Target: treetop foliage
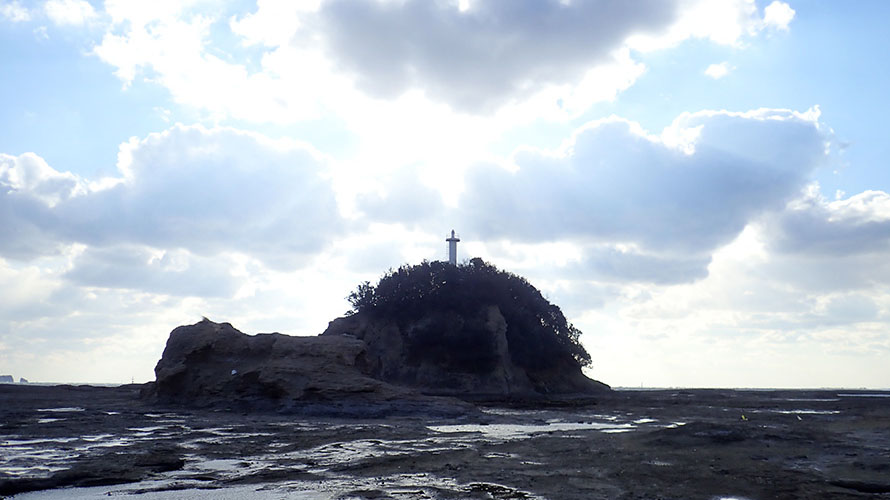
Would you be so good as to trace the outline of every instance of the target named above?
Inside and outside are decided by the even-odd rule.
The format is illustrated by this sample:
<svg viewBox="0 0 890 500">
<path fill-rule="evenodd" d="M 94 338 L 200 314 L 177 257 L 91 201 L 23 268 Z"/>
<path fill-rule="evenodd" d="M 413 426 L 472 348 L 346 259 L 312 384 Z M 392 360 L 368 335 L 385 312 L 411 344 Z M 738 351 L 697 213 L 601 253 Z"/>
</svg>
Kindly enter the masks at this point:
<svg viewBox="0 0 890 500">
<path fill-rule="evenodd" d="M 591 358 L 579 341 L 581 332 L 567 321 L 559 307 L 550 303 L 540 292 L 523 277 L 501 270 L 479 258 L 473 258 L 469 262 L 457 265 L 439 261 L 426 261 L 416 265 L 404 265 L 395 270 L 390 269 L 375 286 L 366 281 L 358 286 L 347 298 L 354 309 L 350 313 L 362 312 L 377 317 L 390 317 L 402 326 L 430 314 L 456 313 L 468 318 L 479 313 L 480 308 L 493 305 L 498 307 L 507 324 L 506 334 L 510 355 L 514 363 L 530 370 L 541 370 L 556 366 L 569 360 L 581 366 L 590 366 Z M 436 332 L 432 332 L 420 342 L 427 348 L 437 343 Z M 477 350 L 494 349 L 487 343 L 483 342 L 471 346 Z"/>
</svg>

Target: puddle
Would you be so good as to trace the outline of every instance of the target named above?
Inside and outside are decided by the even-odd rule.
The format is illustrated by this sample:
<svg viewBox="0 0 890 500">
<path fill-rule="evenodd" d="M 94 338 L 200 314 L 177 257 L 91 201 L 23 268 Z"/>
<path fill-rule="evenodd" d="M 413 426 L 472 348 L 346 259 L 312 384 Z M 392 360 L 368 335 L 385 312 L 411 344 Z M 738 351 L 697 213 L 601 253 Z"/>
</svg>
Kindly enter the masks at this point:
<svg viewBox="0 0 890 500">
<path fill-rule="evenodd" d="M 151 433 L 155 431 L 165 429 L 169 427 L 165 425 L 157 425 L 159 426 L 139 427 L 128 427 L 127 430 L 139 433 Z"/>
<path fill-rule="evenodd" d="M 639 418 L 641 419 L 634 420 L 633 423 L 636 424 L 642 424 L 653 423 L 657 422 L 657 420 L 649 418 Z"/>
<path fill-rule="evenodd" d="M 681 426 L 686 425 L 686 422 L 678 421 L 680 422 L 672 422 L 672 423 L 665 426 L 664 427 L 664 428 L 669 429 L 676 428 Z"/>
<path fill-rule="evenodd" d="M 804 409 L 802 410 L 766 410 L 774 413 L 785 414 L 798 414 L 821 415 L 829 415 L 838 414 L 841 412 L 837 410 L 822 410 Z"/>
<path fill-rule="evenodd" d="M 38 409 L 35 411 L 42 412 L 82 412 L 86 409 L 79 407 L 60 407 L 58 408 L 48 408 Z"/>
<path fill-rule="evenodd" d="M 674 464 L 673 463 L 665 461 L 659 460 L 653 459 L 655 460 L 650 460 L 643 462 L 644 464 L 649 465 L 660 467 L 666 467 L 671 466 Z"/>
<path fill-rule="evenodd" d="M 606 432 L 622 432 L 633 430 L 635 426 L 629 423 L 620 424 L 595 422 L 571 423 L 564 422 L 560 423 L 555 422 L 546 424 L 490 424 L 486 425 L 470 424 L 451 424 L 432 426 L 427 426 L 431 430 L 441 433 L 469 433 L 480 434 L 483 438 L 508 440 L 528 438 L 532 435 L 553 432 L 588 430 L 594 430 Z"/>
<path fill-rule="evenodd" d="M 0 442 L 0 446 L 6 447 L 9 446 L 24 446 L 48 443 L 68 443 L 76 440 L 79 438 L 71 437 L 66 437 L 64 438 L 51 438 L 31 439 L 25 440 L 7 439 Z"/>
<path fill-rule="evenodd" d="M 784 401 L 793 402 L 837 402 L 841 400 L 837 398 L 785 398 Z"/>
</svg>

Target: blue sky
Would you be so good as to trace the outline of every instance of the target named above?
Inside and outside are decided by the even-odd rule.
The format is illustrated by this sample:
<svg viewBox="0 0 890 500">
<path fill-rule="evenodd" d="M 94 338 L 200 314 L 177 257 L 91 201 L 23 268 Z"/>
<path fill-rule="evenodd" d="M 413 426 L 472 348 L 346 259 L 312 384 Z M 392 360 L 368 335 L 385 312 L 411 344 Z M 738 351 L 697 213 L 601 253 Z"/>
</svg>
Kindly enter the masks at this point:
<svg viewBox="0 0 890 500">
<path fill-rule="evenodd" d="M 1 0 L 0 10 L 0 279 L 0 371 L 38 381 L 115 382 L 150 380 L 170 329 L 206 316 L 248 331 L 314 335 L 349 307 L 344 298 L 354 286 L 401 264 L 444 258 L 444 236 L 453 228 L 462 234 L 461 257 L 479 256 L 530 279 L 580 328 L 594 363 L 589 375 L 617 386 L 886 387 L 890 374 L 890 182 L 887 131 L 887 2 L 671 1 L 308 0 L 297 2 L 155 2 L 60 0 Z"/>
</svg>

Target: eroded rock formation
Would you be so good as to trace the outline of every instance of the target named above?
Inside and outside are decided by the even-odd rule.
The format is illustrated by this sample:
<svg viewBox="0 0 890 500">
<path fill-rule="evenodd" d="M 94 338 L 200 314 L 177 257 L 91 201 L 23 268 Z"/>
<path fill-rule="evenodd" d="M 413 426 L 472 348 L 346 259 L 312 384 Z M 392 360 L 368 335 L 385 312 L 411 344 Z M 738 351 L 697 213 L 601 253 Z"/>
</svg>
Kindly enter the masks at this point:
<svg viewBox="0 0 890 500">
<path fill-rule="evenodd" d="M 467 407 L 457 402 L 424 396 L 414 391 L 375 379 L 364 374 L 364 355 L 367 345 L 361 340 L 349 336 L 297 337 L 276 333 L 252 335 L 243 334 L 228 323 L 216 323 L 206 319 L 194 325 L 177 327 L 171 333 L 161 359 L 155 368 L 156 380 L 146 394 L 161 402 L 203 407 L 216 407 L 243 410 L 264 410 L 369 417 L 419 411 L 436 414 L 449 415 L 465 411 Z"/>
<path fill-rule="evenodd" d="M 608 390 L 608 386 L 584 376 L 579 366 L 571 358 L 555 359 L 544 368 L 529 370 L 517 365 L 511 357 L 507 335 L 507 324 L 497 305 L 479 306 L 474 314 L 463 315 L 450 311 L 437 311 L 400 325 L 395 319 L 360 313 L 333 320 L 321 337 L 353 337 L 364 341 L 366 346 L 362 366 L 365 373 L 377 379 L 418 389 L 428 394 L 469 395 L 485 395 L 495 397 L 591 394 Z"/>
</svg>

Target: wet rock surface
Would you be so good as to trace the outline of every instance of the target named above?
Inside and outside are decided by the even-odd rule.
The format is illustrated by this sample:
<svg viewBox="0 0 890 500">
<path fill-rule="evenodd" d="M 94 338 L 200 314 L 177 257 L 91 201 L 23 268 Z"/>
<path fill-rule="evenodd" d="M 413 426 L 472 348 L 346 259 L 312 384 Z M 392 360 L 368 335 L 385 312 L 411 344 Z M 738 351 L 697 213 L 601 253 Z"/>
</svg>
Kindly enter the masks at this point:
<svg viewBox="0 0 890 500">
<path fill-rule="evenodd" d="M 452 417 L 419 412 L 386 418 L 339 418 L 150 405 L 138 397 L 144 386 L 95 387 L 2 385 L 0 389 L 0 495 L 24 499 L 129 497 L 142 498 L 459 499 L 467 498 L 632 499 L 738 499 L 888 498 L 890 479 L 890 393 L 841 391 L 615 391 L 592 400 L 563 400 L 559 406 L 542 407 L 540 402 L 519 400 Z"/>
</svg>

